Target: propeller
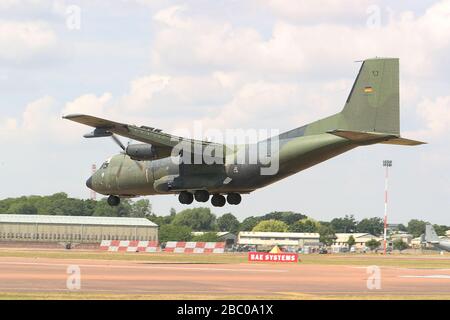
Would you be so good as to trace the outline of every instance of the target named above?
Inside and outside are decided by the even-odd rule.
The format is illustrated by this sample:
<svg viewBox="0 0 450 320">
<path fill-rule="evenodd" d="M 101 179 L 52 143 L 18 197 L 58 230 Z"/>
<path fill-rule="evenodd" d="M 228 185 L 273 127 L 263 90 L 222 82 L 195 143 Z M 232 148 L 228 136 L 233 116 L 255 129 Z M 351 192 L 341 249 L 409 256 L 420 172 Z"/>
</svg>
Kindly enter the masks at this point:
<svg viewBox="0 0 450 320">
<path fill-rule="evenodd" d="M 124 151 L 126 151 L 126 148 L 120 140 L 116 135 L 112 134 L 111 137 L 116 144 Z M 128 146 L 130 142 L 129 140 L 128 144 Z"/>
</svg>

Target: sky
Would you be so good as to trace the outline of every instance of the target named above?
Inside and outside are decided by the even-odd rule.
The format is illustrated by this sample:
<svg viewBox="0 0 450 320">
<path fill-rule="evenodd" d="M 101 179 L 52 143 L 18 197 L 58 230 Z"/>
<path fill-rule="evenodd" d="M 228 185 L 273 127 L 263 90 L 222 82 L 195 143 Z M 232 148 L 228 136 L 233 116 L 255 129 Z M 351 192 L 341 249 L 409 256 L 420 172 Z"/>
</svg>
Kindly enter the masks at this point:
<svg viewBox="0 0 450 320">
<path fill-rule="evenodd" d="M 243 197 L 240 206 L 211 207 L 217 216 L 230 211 L 240 219 L 276 211 L 296 211 L 322 221 L 352 213 L 357 219 L 384 215 L 384 178 L 383 159 L 393 159 L 389 183 L 389 222 L 405 223 L 413 217 L 441 224 L 450 224 L 450 23 L 450 0 L 432 1 L 409 1 L 327 0 L 305 1 L 259 0 L 238 1 L 92 0 L 1 0 L 0 5 L 0 172 L 0 198 L 28 195 L 45 195 L 63 191 L 74 197 L 87 198 L 91 195 L 85 184 L 93 163 L 98 165 L 121 150 L 109 139 L 86 140 L 81 137 L 90 129 L 61 119 L 62 114 L 85 113 L 127 123 L 157 127 L 169 133 L 192 132 L 199 124 L 205 129 L 274 129 L 282 132 L 332 114 L 341 110 L 360 65 L 357 61 L 373 57 L 400 57 L 401 132 L 404 137 L 425 141 L 427 145 L 416 147 L 378 145 L 358 148 Z M 173 195 L 149 196 L 155 214 L 168 214 L 171 207 L 180 210 L 184 208 Z"/>
</svg>

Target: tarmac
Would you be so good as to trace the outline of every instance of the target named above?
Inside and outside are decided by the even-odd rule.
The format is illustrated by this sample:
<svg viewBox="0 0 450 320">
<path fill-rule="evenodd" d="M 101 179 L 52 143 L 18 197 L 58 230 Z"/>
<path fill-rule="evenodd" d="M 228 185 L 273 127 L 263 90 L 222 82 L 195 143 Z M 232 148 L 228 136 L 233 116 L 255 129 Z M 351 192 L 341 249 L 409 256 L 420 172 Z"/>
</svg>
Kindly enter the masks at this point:
<svg viewBox="0 0 450 320">
<path fill-rule="evenodd" d="M 85 293 L 160 295 L 173 295 L 182 294 L 192 296 L 200 295 L 215 298 L 234 296 L 243 298 L 262 297 L 282 297 L 293 298 L 308 295 L 319 297 L 341 297 L 356 296 L 364 298 L 373 298 L 392 295 L 400 297 L 427 296 L 450 298 L 450 269 L 421 269 L 390 267 L 380 267 L 379 271 L 362 266 L 310 265 L 299 263 L 294 264 L 282 263 L 277 264 L 271 263 L 211 264 L 157 263 L 104 260 L 79 260 L 44 258 L 31 258 L 1 257 L 0 262 L 0 292 L 33 293 L 66 292 L 70 291 L 67 285 L 70 274 L 69 265 L 80 269 L 80 289 L 76 292 Z"/>
</svg>

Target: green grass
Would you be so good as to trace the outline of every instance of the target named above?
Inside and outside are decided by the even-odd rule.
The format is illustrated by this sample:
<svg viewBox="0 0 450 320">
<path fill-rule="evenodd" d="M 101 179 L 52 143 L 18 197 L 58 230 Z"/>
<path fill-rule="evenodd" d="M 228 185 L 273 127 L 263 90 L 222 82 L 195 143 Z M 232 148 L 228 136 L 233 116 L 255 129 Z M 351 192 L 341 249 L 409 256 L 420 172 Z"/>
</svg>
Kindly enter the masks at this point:
<svg viewBox="0 0 450 320">
<path fill-rule="evenodd" d="M 247 256 L 244 254 L 189 254 L 167 253 L 137 253 L 115 252 L 89 251 L 66 251 L 62 250 L 46 251 L 42 250 L 38 251 L 24 250 L 14 250 L 8 249 L 6 250 L 0 250 L 0 257 L 44 258 L 59 259 L 77 259 L 100 260 L 108 260 L 131 261 L 141 262 L 162 263 L 200 263 L 220 264 L 241 263 L 247 261 Z"/>
<path fill-rule="evenodd" d="M 101 252 L 103 251 L 55 250 L 34 250 L 12 249 L 0 249 L 0 257 L 46 258 L 57 259 L 74 259 L 107 260 L 132 261 L 154 263 L 169 263 L 228 264 L 247 263 L 247 253 L 204 254 L 151 253 Z M 436 255 L 422 255 L 394 254 L 386 256 L 371 254 L 329 254 L 325 255 L 311 254 L 309 255 L 299 255 L 302 264 L 325 265 L 346 265 L 365 266 L 370 265 L 411 268 L 450 268 L 450 254 L 442 256 Z"/>
</svg>

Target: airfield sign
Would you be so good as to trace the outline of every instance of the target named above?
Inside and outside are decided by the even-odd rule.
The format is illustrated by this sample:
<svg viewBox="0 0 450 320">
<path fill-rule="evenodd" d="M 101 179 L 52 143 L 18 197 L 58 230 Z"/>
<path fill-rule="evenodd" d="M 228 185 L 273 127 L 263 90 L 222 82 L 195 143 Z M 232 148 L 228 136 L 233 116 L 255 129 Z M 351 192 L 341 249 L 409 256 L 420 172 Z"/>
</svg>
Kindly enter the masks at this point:
<svg viewBox="0 0 450 320">
<path fill-rule="evenodd" d="M 298 254 L 296 253 L 281 253 L 253 252 L 249 252 L 248 255 L 248 261 L 257 262 L 298 262 Z"/>
</svg>

